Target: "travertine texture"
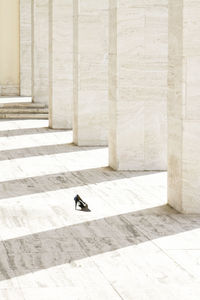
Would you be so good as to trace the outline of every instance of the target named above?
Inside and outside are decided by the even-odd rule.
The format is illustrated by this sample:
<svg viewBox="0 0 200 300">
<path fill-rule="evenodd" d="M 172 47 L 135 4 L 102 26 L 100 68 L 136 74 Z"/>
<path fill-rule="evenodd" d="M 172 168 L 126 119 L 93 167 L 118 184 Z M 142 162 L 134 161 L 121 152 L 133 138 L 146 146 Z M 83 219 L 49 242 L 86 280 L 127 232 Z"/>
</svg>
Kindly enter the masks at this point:
<svg viewBox="0 0 200 300">
<path fill-rule="evenodd" d="M 169 125 L 169 151 L 168 156 L 169 162 L 168 185 L 168 193 L 169 203 L 174 207 L 180 211 L 188 213 L 200 213 L 200 200 L 199 196 L 200 192 L 200 120 L 200 34 L 200 1 L 177 0 L 177 1 L 170 0 L 169 3 L 169 103 L 168 107 Z"/>
<path fill-rule="evenodd" d="M 22 121 L 0 121 L 0 171 L 0 209 L 0 300 L 148 300 L 199 300 L 200 290 L 199 278 L 200 272 L 200 217 L 193 215 L 181 215 L 166 205 L 166 172 L 116 172 L 108 168 L 108 150 L 103 147 L 78 147 L 72 144 L 72 131 L 55 130 L 49 129 L 47 121 L 30 120 Z M 73 198 L 78 192 L 88 204 L 91 212 L 75 211 Z"/>
<path fill-rule="evenodd" d="M 95 1 L 89 0 L 75 0 L 74 3 L 74 142 L 79 145 L 103 145 L 107 144 L 108 126 L 108 41 L 108 0 Z"/>
<path fill-rule="evenodd" d="M 0 96 L 15 96 L 19 95 L 20 91 L 19 85 L 6 84 L 4 85 L 0 85 Z"/>
<path fill-rule="evenodd" d="M 20 95 L 23 96 L 31 96 L 32 94 L 32 7 L 33 1 L 31 0 L 20 0 Z"/>
<path fill-rule="evenodd" d="M 73 93 L 73 0 L 51 0 L 50 3 L 50 108 L 50 127 L 55 128 L 66 128 L 70 129 L 72 126 L 72 115 Z"/>
<path fill-rule="evenodd" d="M 115 169 L 136 170 L 165 170 L 167 163 L 167 83 L 168 43 L 168 0 L 162 0 L 146 1 L 110 0 L 110 38 L 109 61 L 109 89 L 110 111 L 110 132 L 109 136 L 110 158 L 110 166 Z"/>
<path fill-rule="evenodd" d="M 20 46 L 19 37 L 20 33 L 19 0 L 0 0 L 0 96 L 15 96 L 19 95 L 19 62 L 19 58 Z"/>
<path fill-rule="evenodd" d="M 49 0 L 34 0 L 33 3 L 33 101 L 42 103 L 47 104 L 49 103 Z"/>
</svg>

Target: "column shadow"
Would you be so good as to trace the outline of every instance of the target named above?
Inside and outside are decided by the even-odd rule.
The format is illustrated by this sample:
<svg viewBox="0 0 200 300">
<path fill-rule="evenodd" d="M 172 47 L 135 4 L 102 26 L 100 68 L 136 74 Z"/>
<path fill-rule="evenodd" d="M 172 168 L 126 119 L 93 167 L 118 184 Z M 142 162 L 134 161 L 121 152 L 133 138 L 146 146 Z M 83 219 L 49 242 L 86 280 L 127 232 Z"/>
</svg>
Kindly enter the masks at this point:
<svg viewBox="0 0 200 300">
<path fill-rule="evenodd" d="M 42 176 L 33 177 L 29 177 L 22 179 L 5 181 L 0 183 L 0 199 L 5 199 L 15 197 L 46 192 L 50 191 L 54 191 L 64 189 L 80 186 L 84 186 L 90 184 L 95 184 L 103 182 L 112 181 L 128 178 L 141 176 L 145 176 L 158 173 L 157 171 L 153 172 L 139 172 L 125 171 L 117 172 L 107 167 L 104 168 L 98 168 L 75 171 L 62 173 L 50 174 Z"/>
<path fill-rule="evenodd" d="M 67 130 L 53 129 L 46 127 L 39 127 L 37 128 L 24 128 L 16 129 L 4 130 L 0 130 L 0 137 L 10 137 L 15 136 L 32 135 L 44 133 L 53 133 L 70 131 L 72 130 Z"/>
<path fill-rule="evenodd" d="M 198 228 L 200 227 L 200 220 L 198 216 L 188 216 L 181 215 L 167 206 L 158 207 L 114 216 L 60 228 L 3 241 L 0 244 L 0 249 L 1 253 L 0 260 L 0 280 L 4 280 L 23 275 L 61 265 L 65 264 L 69 264 L 78 260 L 135 245 L 156 239 L 173 235 Z"/>
<path fill-rule="evenodd" d="M 0 151 L 0 161 L 15 159 L 21 158 L 25 158 L 37 156 L 50 155 L 65 153 L 75 152 L 84 151 L 95 150 L 104 148 L 106 147 L 79 147 L 75 145 L 72 143 L 69 143 L 65 144 L 57 144 L 49 145 L 34 147 L 18 149 L 6 150 Z"/>
</svg>

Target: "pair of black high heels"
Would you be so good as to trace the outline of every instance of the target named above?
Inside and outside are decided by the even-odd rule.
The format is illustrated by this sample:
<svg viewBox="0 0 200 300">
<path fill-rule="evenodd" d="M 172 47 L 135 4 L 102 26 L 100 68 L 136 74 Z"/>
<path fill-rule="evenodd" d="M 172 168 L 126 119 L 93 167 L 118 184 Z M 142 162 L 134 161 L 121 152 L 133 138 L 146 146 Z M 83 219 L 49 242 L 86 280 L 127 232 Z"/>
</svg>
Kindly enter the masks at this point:
<svg viewBox="0 0 200 300">
<path fill-rule="evenodd" d="M 83 201 L 79 195 L 77 195 L 74 197 L 75 205 L 75 210 L 77 210 L 89 212 L 91 210 L 88 208 L 88 204 Z"/>
</svg>

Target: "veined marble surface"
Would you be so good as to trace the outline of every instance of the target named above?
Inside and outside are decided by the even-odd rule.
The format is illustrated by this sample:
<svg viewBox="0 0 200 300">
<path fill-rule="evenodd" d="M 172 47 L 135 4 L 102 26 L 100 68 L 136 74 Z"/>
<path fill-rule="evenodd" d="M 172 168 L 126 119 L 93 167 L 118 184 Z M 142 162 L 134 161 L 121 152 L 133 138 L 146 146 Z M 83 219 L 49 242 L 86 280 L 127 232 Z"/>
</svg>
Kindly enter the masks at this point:
<svg viewBox="0 0 200 300">
<path fill-rule="evenodd" d="M 11 85 L 7 84 L 9 85 L 0 85 L 0 95 L 1 97 L 6 96 L 18 96 L 19 94 L 19 85 Z"/>
<path fill-rule="evenodd" d="M 110 0 L 109 43 L 109 90 L 110 112 L 110 131 L 109 135 L 110 155 L 110 165 L 117 170 L 167 170 L 167 84 L 168 62 L 168 0 L 139 0 L 135 1 L 125 0 Z"/>
<path fill-rule="evenodd" d="M 33 96 L 34 102 L 38 102 L 43 103 L 47 105 L 49 104 L 49 7 L 49 0 L 34 0 L 32 8 L 33 20 L 33 63 L 32 61 L 33 75 L 32 81 L 33 87 Z"/>
<path fill-rule="evenodd" d="M 108 168 L 108 149 L 103 147 L 78 147 L 72 144 L 72 132 L 47 129 L 48 121 L 28 120 L 26 121 L 0 121 L 0 277 L 0 300 L 7 300 L 76 300 L 111 299 L 138 300 L 199 299 L 200 289 L 200 241 L 200 218 L 194 215 L 181 215 L 166 205 L 166 172 L 116 172 Z M 90 213 L 75 211 L 73 198 L 78 192 L 89 205 Z"/>
<path fill-rule="evenodd" d="M 51 0 L 50 3 L 50 100 L 49 104 L 50 116 L 50 127 L 56 129 L 60 128 L 65 129 L 72 129 L 72 116 L 73 112 L 72 108 L 73 104 L 73 0 Z"/>
<path fill-rule="evenodd" d="M 32 0 L 20 0 L 20 95 L 23 96 L 31 96 L 32 94 L 32 46 L 33 48 L 32 39 L 32 12 L 33 14 L 32 7 Z"/>
<path fill-rule="evenodd" d="M 73 0 L 74 12 L 74 68 L 74 119 L 73 123 L 74 141 L 77 145 L 83 146 L 106 145 L 108 144 L 109 109 L 108 94 L 108 39 L 109 9 L 108 0 L 102 0 L 97 4 L 98 1 L 84 0 Z"/>
<path fill-rule="evenodd" d="M 200 58 L 199 54 L 200 50 L 200 39 L 198 34 L 200 31 L 200 5 L 199 1 L 177 1 L 169 0 L 169 60 L 168 117 L 168 167 L 169 171 L 168 180 L 168 192 L 169 203 L 175 208 L 184 213 L 200 213 L 199 197 L 200 191 L 200 158 L 199 154 L 200 148 L 200 85 Z"/>
</svg>

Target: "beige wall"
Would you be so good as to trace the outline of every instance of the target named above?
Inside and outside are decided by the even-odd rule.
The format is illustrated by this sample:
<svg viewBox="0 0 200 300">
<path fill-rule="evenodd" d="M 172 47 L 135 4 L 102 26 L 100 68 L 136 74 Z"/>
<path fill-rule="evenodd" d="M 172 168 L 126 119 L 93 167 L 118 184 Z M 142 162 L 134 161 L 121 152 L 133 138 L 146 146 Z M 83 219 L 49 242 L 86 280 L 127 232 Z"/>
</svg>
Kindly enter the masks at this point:
<svg viewBox="0 0 200 300">
<path fill-rule="evenodd" d="M 10 92 L 11 94 L 17 91 L 17 86 L 19 86 L 19 0 L 0 0 L 0 86 L 4 88 L 6 94 L 6 86 L 10 86 Z"/>
</svg>

